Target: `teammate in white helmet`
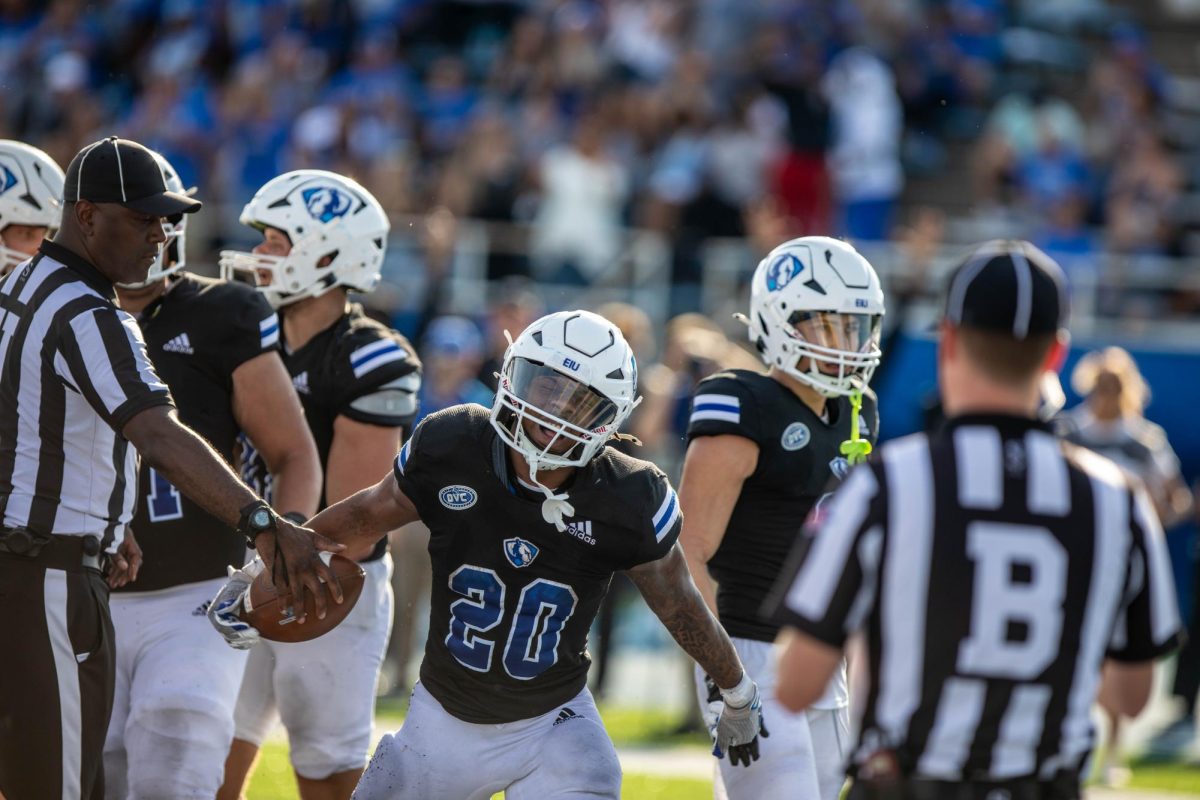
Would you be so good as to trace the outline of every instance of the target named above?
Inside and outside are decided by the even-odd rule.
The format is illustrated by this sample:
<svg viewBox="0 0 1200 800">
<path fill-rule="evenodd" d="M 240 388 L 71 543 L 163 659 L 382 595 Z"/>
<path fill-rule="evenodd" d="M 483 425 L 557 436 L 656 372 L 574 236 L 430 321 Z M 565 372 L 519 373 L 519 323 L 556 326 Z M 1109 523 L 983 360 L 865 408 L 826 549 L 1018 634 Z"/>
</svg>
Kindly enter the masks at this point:
<svg viewBox="0 0 1200 800">
<path fill-rule="evenodd" d="M 234 732 L 233 711 L 247 656 L 211 636 L 205 618 L 206 605 L 226 577 L 226 565 L 243 561 L 247 542 L 241 535 L 200 508 L 143 461 L 139 476 L 140 498 L 132 526 L 144 559 L 133 583 L 113 588 L 110 605 L 116 639 L 116 676 L 113 712 L 104 747 L 106 795 L 113 798 L 213 798 L 223 782 L 225 760 Z M 180 419 L 211 443 L 232 465 L 239 431 L 251 434 L 276 475 L 274 498 L 278 508 L 301 522 L 316 510 L 321 478 L 316 448 L 279 352 L 278 318 L 268 302 L 249 286 L 198 276 L 185 271 L 187 214 L 166 219 L 167 239 L 143 282 L 116 285 L 120 306 L 138 320 L 151 361 L 175 398 Z M 188 195 L 173 167 L 155 152 L 169 191 Z"/>
<path fill-rule="evenodd" d="M 732 770 L 723 762 L 714 777 L 715 796 L 735 800 L 780 797 L 836 800 L 844 779 L 845 749 L 849 743 L 845 668 L 838 671 L 822 699 L 806 712 L 790 713 L 775 701 L 774 643 L 779 625 L 762 617 L 762 604 L 801 529 L 802 522 L 849 469 L 868 452 L 879 428 L 875 397 L 866 387 L 880 358 L 880 324 L 884 311 L 883 293 L 873 267 L 846 242 L 824 237 L 805 237 L 781 244 L 761 261 L 752 279 L 749 336 L 769 370 L 767 374 L 737 369 L 712 375 L 698 386 L 692 404 L 680 497 L 686 515 L 681 540 L 696 584 L 734 642 L 746 668 L 762 689 L 772 735 L 762 743 L 762 758 L 748 770 Z M 697 687 L 702 711 L 719 711 L 720 699 L 697 674 Z"/>
<path fill-rule="evenodd" d="M 6 274 L 15 266 L 35 254 L 43 239 L 51 237 L 57 229 L 61 219 L 64 172 L 52 158 L 42 150 L 21 142 L 10 140 L 0 140 L 0 275 Z"/>
<path fill-rule="evenodd" d="M 665 626 L 721 687 L 727 704 L 716 726 L 719 751 L 737 763 L 757 759 L 760 696 L 729 641 L 695 589 L 676 541 L 682 518 L 667 476 L 654 466 L 606 446 L 636 403 L 636 362 L 617 327 L 589 311 L 553 313 L 534 322 L 508 347 L 492 409 L 466 403 L 426 416 L 400 452 L 390 473 L 372 487 L 323 511 L 310 524 L 352 546 L 419 518 L 429 527 L 433 575 L 429 634 L 420 674 L 403 727 L 382 739 L 353 797 L 367 800 L 378 798 L 488 798 L 500 790 L 509 798 L 620 797 L 620 764 L 587 686 L 586 635 L 615 571 L 626 571 Z M 220 598 L 244 591 L 246 583 L 229 583 Z M 231 640 L 255 634 L 231 631 Z"/>
<path fill-rule="evenodd" d="M 246 276 L 279 311 L 284 359 L 316 443 L 325 478 L 319 507 L 325 507 L 370 486 L 389 468 L 417 414 L 421 367 L 413 349 L 401 335 L 366 316 L 361 306 L 348 302 L 348 291 L 370 292 L 378 282 L 390 225 L 381 206 L 365 188 L 347 177 L 319 170 L 299 170 L 277 177 L 261 187 L 241 213 L 241 222 L 259 231 L 264 239 L 251 253 L 228 251 L 221 253 L 221 271 L 228 277 Z M 258 749 L 278 717 L 288 731 L 291 759 L 303 799 L 348 798 L 367 762 L 374 716 L 375 690 L 392 623 L 391 558 L 384 529 L 356 553 L 368 577 L 361 597 L 343 624 L 316 640 L 293 644 L 263 642 L 251 651 L 237 707 L 235 738 L 227 761 L 226 782 L 219 797 L 238 798 L 252 771 Z M 244 441 L 244 478 L 268 492 L 276 476 L 260 456 L 261 444 L 254 435 Z"/>
</svg>

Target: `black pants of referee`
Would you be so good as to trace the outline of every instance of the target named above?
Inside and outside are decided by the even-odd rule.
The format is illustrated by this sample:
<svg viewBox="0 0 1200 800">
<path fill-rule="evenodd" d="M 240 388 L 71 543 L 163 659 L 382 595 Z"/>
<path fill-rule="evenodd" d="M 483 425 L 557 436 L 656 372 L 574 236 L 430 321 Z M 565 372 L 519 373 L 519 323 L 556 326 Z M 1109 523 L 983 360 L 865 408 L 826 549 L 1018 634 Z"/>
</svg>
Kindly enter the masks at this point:
<svg viewBox="0 0 1200 800">
<path fill-rule="evenodd" d="M 83 566 L 79 556 L 60 553 L 44 553 L 35 559 L 0 553 L 0 791 L 7 800 L 39 800 L 65 798 L 100 800 L 104 797 L 102 752 L 113 703 L 114 681 L 114 636 L 108 603 L 108 588 L 99 570 Z"/>
</svg>

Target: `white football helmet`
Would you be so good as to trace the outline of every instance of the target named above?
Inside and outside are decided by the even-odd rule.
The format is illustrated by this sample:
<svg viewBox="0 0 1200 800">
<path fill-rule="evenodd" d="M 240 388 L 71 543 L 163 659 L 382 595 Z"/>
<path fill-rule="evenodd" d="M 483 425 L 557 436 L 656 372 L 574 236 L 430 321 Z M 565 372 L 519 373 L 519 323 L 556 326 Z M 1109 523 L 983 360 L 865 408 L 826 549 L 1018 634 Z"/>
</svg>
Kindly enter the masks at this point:
<svg viewBox="0 0 1200 800">
<path fill-rule="evenodd" d="M 51 236 L 60 225 L 63 201 L 64 173 L 48 154 L 37 148 L 14 140 L 0 140 L 0 233 L 8 226 L 14 224 L 48 228 Z M 0 274 L 5 274 L 14 266 L 28 259 L 29 255 L 5 246 L 0 241 Z"/>
<path fill-rule="evenodd" d="M 307 298 L 319 296 L 337 285 L 369 293 L 378 283 L 390 226 L 383 208 L 366 189 L 352 179 L 327 171 L 306 169 L 286 173 L 267 182 L 243 209 L 239 222 L 261 231 L 267 228 L 275 228 L 287 234 L 292 245 L 288 256 L 259 255 L 237 251 L 223 251 L 220 255 L 221 277 L 232 280 L 248 272 L 259 289 L 276 308 Z"/>
<path fill-rule="evenodd" d="M 759 264 L 752 279 L 749 324 L 749 336 L 768 366 L 777 368 L 828 397 L 844 396 L 867 385 L 880 360 L 880 327 L 885 308 L 880 282 L 871 264 L 849 244 L 829 237 L 811 236 L 788 241 L 775 248 Z"/>
<path fill-rule="evenodd" d="M 492 411 L 492 424 L 504 442 L 522 453 L 533 470 L 586 465 L 625 421 L 636 404 L 636 362 L 632 351 L 615 325 L 590 311 L 561 311 L 542 317 L 530 325 L 506 350 Z"/>
<path fill-rule="evenodd" d="M 159 254 L 149 269 L 145 281 L 130 283 L 117 283 L 120 287 L 133 290 L 145 288 L 184 269 L 186 265 L 186 231 L 189 214 L 178 214 L 167 218 L 163 225 L 167 238 L 161 247 Z M 185 189 L 177 172 L 169 162 L 158 151 L 151 151 L 162 172 L 168 191 L 191 196 L 197 192 L 196 187 Z"/>
</svg>

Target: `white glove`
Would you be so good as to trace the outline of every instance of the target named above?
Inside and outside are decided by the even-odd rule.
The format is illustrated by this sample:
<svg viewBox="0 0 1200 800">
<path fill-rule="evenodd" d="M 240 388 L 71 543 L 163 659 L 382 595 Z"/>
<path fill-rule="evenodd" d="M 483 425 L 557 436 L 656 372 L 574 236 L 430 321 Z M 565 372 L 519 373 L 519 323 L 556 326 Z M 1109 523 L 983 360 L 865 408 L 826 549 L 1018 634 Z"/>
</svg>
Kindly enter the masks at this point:
<svg viewBox="0 0 1200 800">
<path fill-rule="evenodd" d="M 710 736 L 715 736 L 715 731 L 724 703 L 715 684 L 698 664 L 694 664 L 694 676 L 696 692 L 703 723 Z"/>
<path fill-rule="evenodd" d="M 248 593 L 250 585 L 257 576 L 264 571 L 265 566 L 261 559 L 257 557 L 240 569 L 228 566 L 228 580 L 220 589 L 209 605 L 207 615 L 214 628 L 223 636 L 229 646 L 241 650 L 249 649 L 259 641 L 259 632 L 240 617 L 241 612 L 248 607 Z"/>
<path fill-rule="evenodd" d="M 770 735 L 763 724 L 761 713 L 761 701 L 757 685 L 744 673 L 742 680 L 733 688 L 720 690 L 723 706 L 712 734 L 714 742 L 713 754 L 719 758 L 727 752 L 732 765 L 736 766 L 741 762 L 747 767 L 759 757 L 758 738 L 760 734 L 765 738 Z"/>
</svg>

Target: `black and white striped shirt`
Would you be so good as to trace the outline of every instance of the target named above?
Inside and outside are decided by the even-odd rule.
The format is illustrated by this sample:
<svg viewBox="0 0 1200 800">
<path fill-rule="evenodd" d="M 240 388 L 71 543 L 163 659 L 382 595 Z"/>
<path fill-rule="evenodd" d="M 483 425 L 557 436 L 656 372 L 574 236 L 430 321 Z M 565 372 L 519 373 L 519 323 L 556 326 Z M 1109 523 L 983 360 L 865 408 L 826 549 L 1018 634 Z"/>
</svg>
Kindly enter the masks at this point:
<svg viewBox="0 0 1200 800">
<path fill-rule="evenodd" d="M 135 319 L 115 306 L 113 285 L 85 260 L 55 243 L 44 242 L 38 255 L 18 267 L 0 282 L 0 511 L 5 527 L 24 526 L 41 533 L 101 535 L 104 545 L 122 537 L 133 513 L 136 496 L 137 454 L 119 432 L 132 417 L 151 406 L 172 403 L 167 386 L 155 375 Z"/>
<path fill-rule="evenodd" d="M 1019 417 L 977 416 L 953 419 L 938 436 L 916 435 L 884 445 L 878 458 L 853 471 L 832 500 L 818 531 L 802 540 L 767 607 L 779 621 L 839 648 L 852 632 L 865 631 L 870 689 L 858 706 L 860 737 L 850 771 L 882 747 L 894 749 L 906 774 L 945 780 L 1004 780 L 1078 769 L 1094 741 L 1089 711 L 1096 696 L 1103 659 L 1144 662 L 1174 649 L 1181 634 L 1164 536 L 1145 491 L 1109 460 L 1057 439 L 1040 423 Z"/>
</svg>

